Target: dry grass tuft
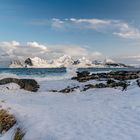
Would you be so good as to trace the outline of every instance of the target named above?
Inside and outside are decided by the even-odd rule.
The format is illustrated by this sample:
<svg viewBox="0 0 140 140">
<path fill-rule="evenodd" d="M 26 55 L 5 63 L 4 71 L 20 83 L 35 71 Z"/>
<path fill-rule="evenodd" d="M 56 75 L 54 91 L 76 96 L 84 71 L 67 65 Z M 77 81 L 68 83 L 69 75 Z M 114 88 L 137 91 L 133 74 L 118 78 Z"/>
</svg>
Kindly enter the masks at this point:
<svg viewBox="0 0 140 140">
<path fill-rule="evenodd" d="M 24 136 L 24 135 L 23 131 L 19 128 L 17 128 L 14 136 L 13 140 L 22 140 Z"/>
<path fill-rule="evenodd" d="M 6 110 L 2 109 L 0 109 L 0 134 L 2 134 L 6 132 L 11 128 L 13 127 L 16 122 L 16 121 L 15 117 Z"/>
</svg>

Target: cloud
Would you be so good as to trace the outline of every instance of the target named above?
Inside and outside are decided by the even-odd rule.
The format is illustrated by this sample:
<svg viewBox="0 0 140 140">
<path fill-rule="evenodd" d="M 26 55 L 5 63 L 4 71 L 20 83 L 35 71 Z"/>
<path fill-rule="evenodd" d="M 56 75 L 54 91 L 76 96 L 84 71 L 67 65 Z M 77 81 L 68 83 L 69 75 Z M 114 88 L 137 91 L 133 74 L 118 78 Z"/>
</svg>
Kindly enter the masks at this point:
<svg viewBox="0 0 140 140">
<path fill-rule="evenodd" d="M 51 23 L 53 24 L 51 26 L 54 28 L 61 28 L 65 25 L 62 25 L 65 23 L 63 21 L 59 19 L 53 18 Z"/>
<path fill-rule="evenodd" d="M 81 28 L 86 29 L 90 29 L 102 32 L 103 31 L 110 33 L 113 33 L 111 34 L 116 35 L 123 38 L 134 39 L 140 38 L 140 30 L 134 27 L 133 27 L 127 23 L 123 21 L 119 20 L 109 20 L 93 19 L 75 19 L 73 18 L 66 21 L 71 22 L 74 24 L 78 24 Z"/>
<path fill-rule="evenodd" d="M 16 47 L 20 45 L 20 43 L 16 41 L 11 41 L 13 42 L 0 42 L 0 45 L 8 47 Z"/>
<path fill-rule="evenodd" d="M 52 52 L 56 52 L 55 53 L 57 52 L 58 55 L 61 55 L 66 54 L 70 56 L 71 56 L 76 59 L 78 58 L 85 57 L 91 59 L 93 59 L 98 58 L 102 56 L 102 52 L 101 54 L 100 52 L 87 49 L 78 45 L 56 45 L 54 46 L 53 47 Z"/>
<path fill-rule="evenodd" d="M 115 26 L 118 26 L 119 31 L 118 32 L 114 32 L 113 34 L 123 38 L 134 39 L 140 39 L 140 30 L 131 26 L 126 23 L 121 22 L 117 25 Z"/>
<path fill-rule="evenodd" d="M 64 29 L 62 28 L 69 29 L 73 29 L 90 30 L 96 31 L 98 32 L 109 33 L 116 36 L 127 39 L 140 39 L 140 29 L 137 28 L 124 21 L 120 20 L 106 19 L 98 19 L 94 18 L 88 19 L 75 19 L 77 18 L 62 19 L 52 18 L 54 19 L 46 20 L 47 19 L 41 20 L 33 21 L 34 24 L 39 25 L 45 25 L 50 26 L 55 29 Z"/>
<path fill-rule="evenodd" d="M 19 45 L 20 47 L 20 43 L 16 41 L 11 41 L 13 42 L 0 42 L 0 54 L 1 56 L 5 56 L 8 55 L 8 56 L 13 54 L 13 50 L 15 50 Z"/>
<path fill-rule="evenodd" d="M 25 44 L 20 44 L 20 43 L 16 41 L 13 41 L 9 42 L 0 42 L 0 55 L 2 59 L 9 58 L 13 59 L 11 58 L 21 57 L 31 57 L 39 54 L 40 56 L 43 52 L 43 54 L 48 51 L 47 47 L 45 45 L 37 43 L 38 42 L 28 42 Z"/>
<path fill-rule="evenodd" d="M 24 60 L 29 57 L 36 57 L 36 56 L 47 60 L 51 60 L 55 59 L 64 55 L 68 55 L 72 57 L 73 59 L 77 59 L 83 57 L 89 58 L 89 59 L 93 60 L 96 58 L 101 58 L 102 56 L 102 54 L 100 52 L 89 50 L 85 48 L 78 45 L 63 45 L 55 44 L 57 45 L 47 44 L 41 44 L 37 42 L 29 42 L 22 44 L 18 42 L 14 41 L 10 42 L 0 42 L 0 61 L 1 59 L 0 65 L 2 61 L 3 62 L 12 60 L 16 59 Z"/>
<path fill-rule="evenodd" d="M 43 49 L 41 50 L 47 51 L 47 47 L 45 45 L 39 44 L 40 43 L 33 41 L 35 42 L 27 42 L 27 46 L 35 48 Z"/>
<path fill-rule="evenodd" d="M 118 56 L 114 56 L 113 59 L 114 60 L 117 62 L 121 62 L 122 64 L 122 62 L 126 64 L 128 64 L 140 66 L 139 62 L 140 60 L 140 54 L 134 54 L 130 55 L 124 54 L 125 55 Z"/>
</svg>

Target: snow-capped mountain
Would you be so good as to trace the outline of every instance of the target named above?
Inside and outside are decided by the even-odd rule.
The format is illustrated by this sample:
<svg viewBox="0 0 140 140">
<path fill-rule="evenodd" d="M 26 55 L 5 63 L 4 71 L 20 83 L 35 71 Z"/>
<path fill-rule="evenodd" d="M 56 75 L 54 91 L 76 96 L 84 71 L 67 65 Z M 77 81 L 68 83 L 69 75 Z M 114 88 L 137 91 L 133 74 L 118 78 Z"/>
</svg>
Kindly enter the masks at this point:
<svg viewBox="0 0 140 140">
<path fill-rule="evenodd" d="M 66 55 L 65 55 L 61 57 L 52 61 L 52 65 L 55 65 L 57 67 L 67 67 L 73 65 L 74 61 L 70 56 Z"/>
<path fill-rule="evenodd" d="M 51 60 L 53 61 L 48 61 L 44 59 L 38 58 L 40 57 L 28 58 L 26 59 L 23 64 L 19 60 L 15 61 L 17 60 L 12 61 L 10 65 L 8 66 L 12 68 L 15 67 L 33 67 L 46 68 L 44 67 L 49 68 L 57 67 L 55 68 L 60 67 L 67 67 L 73 64 L 74 61 L 73 60 L 70 56 L 66 55 L 63 56 L 57 59 Z"/>
<path fill-rule="evenodd" d="M 17 68 L 24 67 L 24 66 L 20 60 L 14 60 L 10 62 L 12 63 L 8 66 L 11 68 Z"/>
<path fill-rule="evenodd" d="M 81 58 L 74 62 L 76 63 L 73 63 L 79 67 L 85 67 L 92 66 L 92 61 L 91 61 L 84 57 Z"/>
<path fill-rule="evenodd" d="M 48 65 L 48 64 L 47 60 L 42 59 L 38 57 L 33 57 L 35 58 L 29 58 L 25 60 L 25 66 L 28 67 L 44 67 Z"/>
<path fill-rule="evenodd" d="M 11 68 L 27 67 L 36 68 L 52 68 L 69 67 L 73 66 L 76 67 L 100 67 L 98 68 L 103 67 L 101 68 L 106 67 L 128 67 L 127 65 L 119 63 L 115 63 L 114 61 L 110 59 L 106 59 L 103 61 L 99 61 L 97 60 L 91 61 L 84 57 L 81 58 L 76 60 L 72 60 L 74 59 L 70 57 L 72 56 L 64 55 L 56 59 L 47 61 L 47 60 L 39 58 L 40 57 L 28 58 L 24 60 L 18 60 L 20 59 L 12 61 L 10 65 L 8 66 Z"/>
<path fill-rule="evenodd" d="M 39 67 L 46 66 L 47 65 L 47 61 L 43 59 L 36 57 L 32 58 L 28 58 L 23 61 L 21 60 L 13 60 L 9 66 L 10 68 L 14 68 L 17 67 L 15 68 L 22 67 Z"/>
<path fill-rule="evenodd" d="M 115 61 L 109 58 L 107 58 L 104 60 L 104 64 L 109 63 L 115 63 Z"/>
</svg>

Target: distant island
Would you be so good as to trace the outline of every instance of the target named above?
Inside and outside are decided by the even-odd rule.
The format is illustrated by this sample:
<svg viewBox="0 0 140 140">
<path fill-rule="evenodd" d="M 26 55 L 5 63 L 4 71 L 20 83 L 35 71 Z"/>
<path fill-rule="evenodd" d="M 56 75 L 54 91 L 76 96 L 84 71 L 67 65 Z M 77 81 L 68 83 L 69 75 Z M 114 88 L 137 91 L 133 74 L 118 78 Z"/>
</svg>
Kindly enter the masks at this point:
<svg viewBox="0 0 140 140">
<path fill-rule="evenodd" d="M 28 58 L 24 59 L 26 60 L 22 60 L 16 59 L 18 60 L 12 60 L 9 65 L 9 68 L 55 68 L 70 67 L 85 68 L 89 67 L 104 68 L 133 68 L 133 66 L 128 65 L 121 63 L 114 62 L 113 60 L 109 59 L 105 59 L 104 61 L 94 60 L 92 61 L 84 57 L 80 58 L 81 59 L 74 60 L 71 56 L 65 55 L 64 55 L 56 59 L 47 61 L 47 60 L 39 58 L 40 57 Z"/>
</svg>

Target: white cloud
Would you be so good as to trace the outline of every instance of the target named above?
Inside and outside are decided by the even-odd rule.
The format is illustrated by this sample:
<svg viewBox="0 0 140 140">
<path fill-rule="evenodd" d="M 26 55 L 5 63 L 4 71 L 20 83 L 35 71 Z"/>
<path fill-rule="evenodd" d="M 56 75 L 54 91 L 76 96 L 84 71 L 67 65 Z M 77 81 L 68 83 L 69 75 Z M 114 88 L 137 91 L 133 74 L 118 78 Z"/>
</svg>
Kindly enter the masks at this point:
<svg viewBox="0 0 140 140">
<path fill-rule="evenodd" d="M 140 54 L 135 54 L 131 55 L 123 54 L 125 55 L 115 56 L 113 57 L 113 61 L 114 60 L 117 62 L 125 63 L 126 64 L 130 64 L 134 65 L 134 64 L 138 66 L 140 66 L 140 62 L 139 64 L 140 58 Z"/>
<path fill-rule="evenodd" d="M 57 51 L 57 54 L 61 55 L 66 54 L 72 56 L 74 58 L 86 57 L 90 59 L 95 59 L 93 58 L 101 57 L 102 55 L 102 53 L 96 51 L 90 50 L 87 49 L 78 45 L 56 45 L 52 47 L 56 47 L 55 48 L 51 50 L 56 53 Z"/>
<path fill-rule="evenodd" d="M 31 24 L 36 25 L 50 26 L 51 27 L 58 30 L 59 29 L 79 29 L 86 30 L 84 29 L 96 31 L 98 32 L 109 33 L 116 36 L 127 39 L 140 39 L 140 29 L 137 28 L 124 21 L 120 20 L 108 19 L 104 19 L 92 18 L 88 19 L 84 18 L 79 19 L 75 18 L 69 18 L 63 19 L 54 18 L 50 19 L 41 19 L 33 20 L 31 23 Z"/>
<path fill-rule="evenodd" d="M 66 19 L 60 19 L 54 18 L 50 20 L 43 19 L 45 20 L 41 20 L 33 21 L 33 24 L 40 25 L 45 25 L 50 26 L 55 29 L 61 29 L 65 28 L 66 29 L 70 28 L 79 29 L 85 30 L 85 29 L 89 30 L 93 30 L 98 32 L 109 33 L 116 36 L 123 38 L 130 39 L 140 39 L 140 29 L 137 28 L 124 21 L 120 20 L 106 19 L 98 19 L 94 18 L 88 19 L 78 19 L 74 18 Z"/>
<path fill-rule="evenodd" d="M 70 56 L 75 59 L 83 57 L 83 56 L 87 58 L 92 59 L 100 57 L 102 57 L 102 54 L 99 52 L 95 51 L 95 52 L 84 48 L 78 45 L 56 45 L 46 44 L 48 45 L 41 44 L 37 42 L 28 42 L 24 44 L 18 43 L 20 42 L 13 41 L 11 42 L 0 42 L 0 56 L 1 61 L 15 59 L 21 58 L 19 59 L 25 59 L 28 57 L 35 57 L 35 56 L 46 59 L 52 60 L 61 56 L 65 55 L 65 54 Z"/>
<path fill-rule="evenodd" d="M 53 24 L 51 26 L 54 28 L 62 28 L 63 27 L 63 23 L 65 23 L 61 20 L 56 18 L 53 18 L 51 23 Z"/>
<path fill-rule="evenodd" d="M 124 38 L 137 39 L 139 38 L 140 40 L 140 30 L 131 26 L 126 23 L 121 22 L 115 26 L 119 27 L 117 28 L 120 30 L 118 32 L 114 32 L 113 34 Z"/>
<path fill-rule="evenodd" d="M 10 47 L 14 48 L 20 45 L 20 43 L 16 41 L 11 41 L 13 42 L 0 42 L 0 46 L 1 46 L 5 47 L 3 46 L 8 47 L 12 48 Z"/>
<path fill-rule="evenodd" d="M 13 42 L 0 42 L 0 55 L 3 56 L 12 56 L 13 55 L 13 51 L 19 46 L 20 46 L 20 43 L 16 41 L 11 41 Z"/>
<path fill-rule="evenodd" d="M 27 42 L 27 46 L 35 48 L 39 48 L 45 51 L 47 50 L 47 47 L 45 45 L 39 44 L 40 43 L 33 41 L 35 42 Z"/>
</svg>

